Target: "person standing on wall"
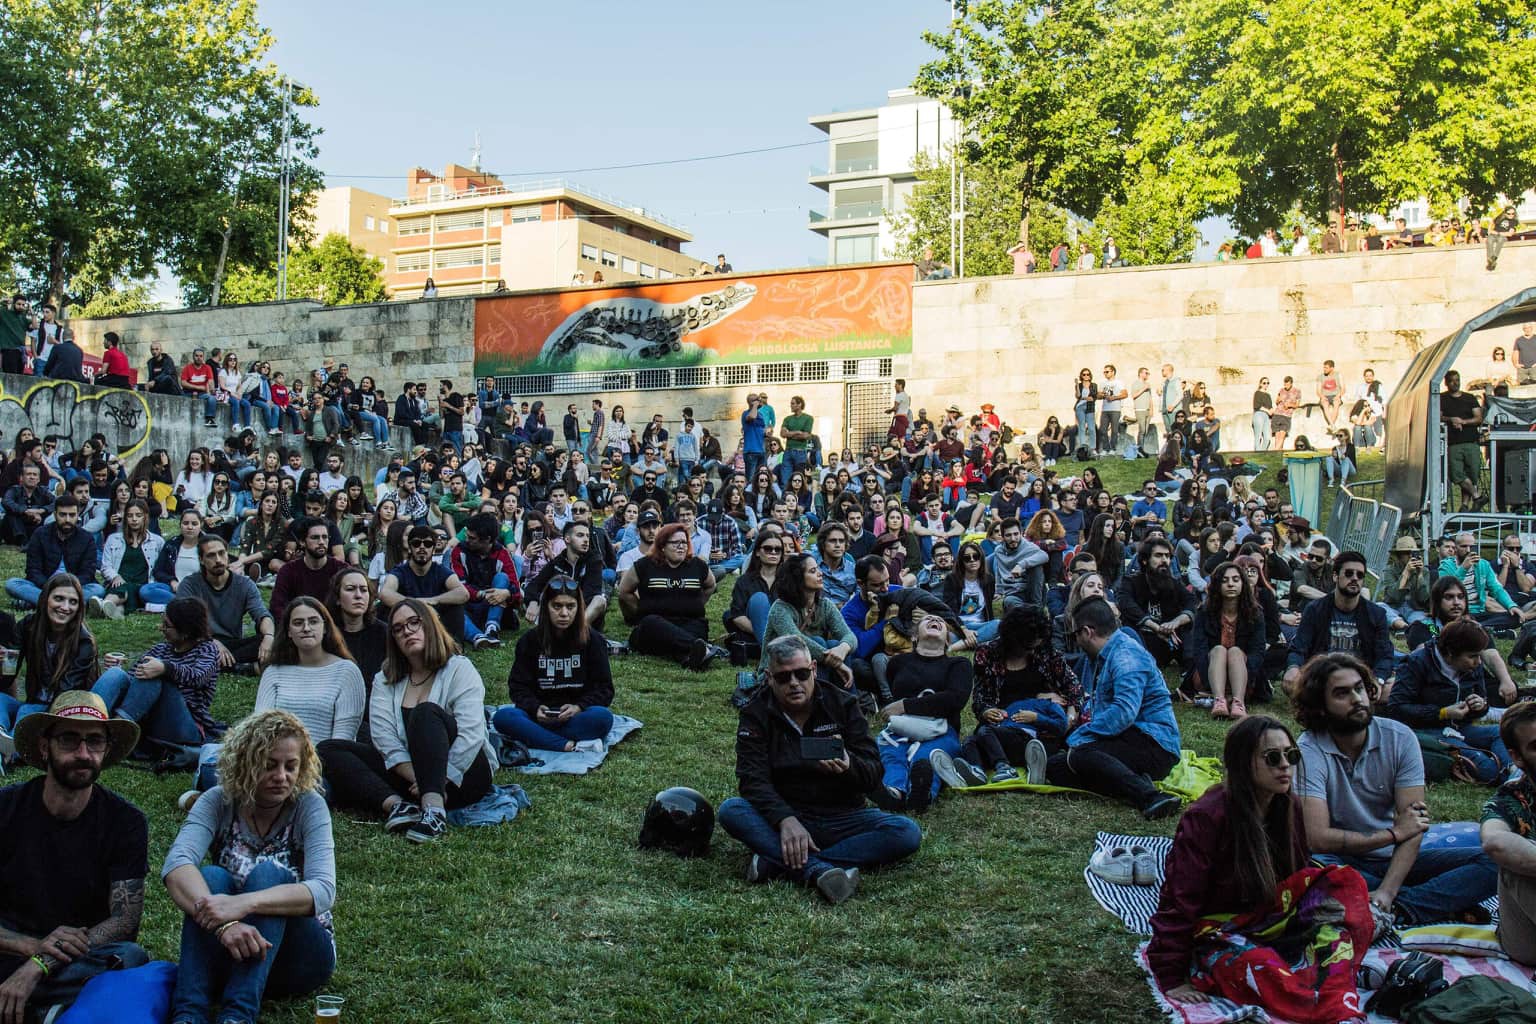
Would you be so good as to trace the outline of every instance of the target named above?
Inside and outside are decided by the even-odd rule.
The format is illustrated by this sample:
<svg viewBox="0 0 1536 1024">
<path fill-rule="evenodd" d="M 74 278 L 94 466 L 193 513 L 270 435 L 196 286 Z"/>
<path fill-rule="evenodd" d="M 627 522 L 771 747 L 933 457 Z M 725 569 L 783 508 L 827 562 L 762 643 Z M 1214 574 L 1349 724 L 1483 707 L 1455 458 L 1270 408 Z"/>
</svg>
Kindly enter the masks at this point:
<svg viewBox="0 0 1536 1024">
<path fill-rule="evenodd" d="M 1183 406 L 1183 389 L 1181 381 L 1175 374 L 1173 364 L 1165 363 L 1161 368 L 1162 382 L 1160 392 L 1160 400 L 1165 436 L 1172 430 L 1175 415 Z"/>
<path fill-rule="evenodd" d="M 1099 385 L 1100 419 L 1097 441 L 1097 451 L 1114 453 L 1119 439 L 1122 403 L 1128 396 L 1128 392 L 1123 383 L 1117 380 L 1117 368 L 1112 364 L 1105 364 L 1104 369 L 1104 382 Z"/>
<path fill-rule="evenodd" d="M 757 469 L 765 464 L 765 421 L 761 412 L 759 395 L 749 393 L 747 410 L 740 417 L 742 432 L 745 476 L 749 480 L 755 480 Z"/>
<path fill-rule="evenodd" d="M 1138 454 L 1153 454 L 1145 448 L 1152 430 L 1153 400 L 1153 391 L 1150 381 L 1150 369 L 1144 366 L 1138 368 L 1136 383 L 1130 387 L 1130 397 L 1137 423 L 1136 442 Z"/>
<path fill-rule="evenodd" d="M 1273 399 L 1268 392 L 1270 383 L 1268 377 L 1260 379 L 1253 397 L 1252 426 L 1254 451 L 1261 452 L 1269 450 L 1272 438 L 1271 431 L 1272 411 L 1274 407 Z"/>
<path fill-rule="evenodd" d="M 779 468 L 780 488 L 787 489 L 791 478 L 795 472 L 804 470 L 808 462 L 810 441 L 813 435 L 814 418 L 805 412 L 805 400 L 797 394 L 790 399 L 791 413 L 780 427 L 780 433 L 785 442 L 785 453 Z"/>
<path fill-rule="evenodd" d="M 593 399 L 591 405 L 592 411 L 586 450 L 587 459 L 591 462 L 596 462 L 601 452 L 605 433 L 606 419 L 603 409 L 603 403 L 601 399 Z"/>
<path fill-rule="evenodd" d="M 885 410 L 886 414 L 892 415 L 892 421 L 888 431 L 888 437 L 899 440 L 905 439 L 910 423 L 911 398 L 906 392 L 906 383 L 904 379 L 897 378 L 894 382 L 894 389 L 891 405 Z"/>
</svg>

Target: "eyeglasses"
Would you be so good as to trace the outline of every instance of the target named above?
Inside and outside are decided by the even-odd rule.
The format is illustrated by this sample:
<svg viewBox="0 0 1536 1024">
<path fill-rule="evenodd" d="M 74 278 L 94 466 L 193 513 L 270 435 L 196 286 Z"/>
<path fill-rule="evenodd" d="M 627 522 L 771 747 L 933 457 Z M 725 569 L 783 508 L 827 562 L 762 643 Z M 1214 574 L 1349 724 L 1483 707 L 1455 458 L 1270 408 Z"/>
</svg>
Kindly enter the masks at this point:
<svg viewBox="0 0 1536 1024">
<path fill-rule="evenodd" d="M 803 683 L 809 681 L 814 675 L 814 667 L 801 667 L 801 668 L 781 670 L 768 673 L 770 679 L 774 684 L 782 686 L 787 684 L 792 680 Z"/>
<path fill-rule="evenodd" d="M 431 547 L 435 545 L 435 539 L 429 538 L 420 538 L 408 541 L 408 547 L 412 548 L 423 547 Z"/>
<path fill-rule="evenodd" d="M 558 575 L 551 578 L 545 588 L 554 593 L 567 592 L 574 594 L 580 590 L 580 583 L 572 577 Z"/>
<path fill-rule="evenodd" d="M 758 551 L 765 553 L 782 553 L 784 549 L 782 545 L 765 545 L 758 545 Z"/>
<path fill-rule="evenodd" d="M 422 632 L 423 626 L 422 619 L 418 616 L 391 625 L 390 630 L 392 635 L 396 637 L 402 637 L 409 633 Z"/>
<path fill-rule="evenodd" d="M 104 733 L 81 734 L 77 732 L 70 731 L 53 734 L 50 738 L 51 742 L 60 749 L 66 751 L 75 751 L 83 742 L 90 753 L 100 753 L 106 750 L 109 744 L 109 736 Z"/>
<path fill-rule="evenodd" d="M 1283 763 L 1292 766 L 1298 765 L 1302 759 L 1301 753 L 1297 747 L 1292 746 L 1285 749 L 1271 749 L 1264 751 L 1262 756 L 1265 764 L 1272 768 L 1279 768 Z"/>
</svg>

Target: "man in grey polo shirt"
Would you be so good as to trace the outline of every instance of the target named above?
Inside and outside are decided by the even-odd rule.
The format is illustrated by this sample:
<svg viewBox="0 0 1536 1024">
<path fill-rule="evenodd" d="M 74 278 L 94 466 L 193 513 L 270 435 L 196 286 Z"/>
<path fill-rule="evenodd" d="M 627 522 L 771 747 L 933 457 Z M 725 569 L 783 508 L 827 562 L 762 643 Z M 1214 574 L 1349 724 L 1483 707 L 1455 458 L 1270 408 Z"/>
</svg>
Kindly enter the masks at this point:
<svg viewBox="0 0 1536 1024">
<path fill-rule="evenodd" d="M 1356 867 L 1371 888 L 1370 901 L 1405 925 L 1451 920 L 1496 893 L 1497 869 L 1477 843 L 1421 849 L 1429 824 L 1423 764 L 1417 738 L 1408 727 L 1394 720 L 1374 720 L 1370 702 L 1377 688 L 1370 669 L 1352 654 L 1318 654 L 1303 667 L 1292 697 L 1294 714 L 1305 730 L 1297 743 L 1303 757 L 1298 788 L 1309 847 L 1320 861 Z"/>
</svg>

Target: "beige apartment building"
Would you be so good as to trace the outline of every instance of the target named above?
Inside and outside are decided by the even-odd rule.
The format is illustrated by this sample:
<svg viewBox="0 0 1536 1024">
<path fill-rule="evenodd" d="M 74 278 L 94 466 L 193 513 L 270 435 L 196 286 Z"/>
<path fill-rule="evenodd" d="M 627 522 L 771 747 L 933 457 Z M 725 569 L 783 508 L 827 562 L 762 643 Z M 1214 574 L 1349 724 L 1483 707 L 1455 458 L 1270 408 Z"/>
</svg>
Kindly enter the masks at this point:
<svg viewBox="0 0 1536 1024">
<path fill-rule="evenodd" d="M 315 242 L 332 233 L 339 234 L 384 263 L 387 273 L 394 243 L 393 223 L 389 213 L 392 201 L 389 197 L 351 187 L 334 187 L 322 190 L 317 196 L 313 210 L 312 229 Z"/>
<path fill-rule="evenodd" d="M 502 282 L 513 291 L 570 286 L 579 274 L 589 283 L 600 273 L 605 283 L 688 277 L 702 267 L 703 262 L 680 251 L 693 235 L 654 212 L 557 179 L 507 185 L 495 176 L 451 163 L 441 176 L 417 167 L 407 175 L 407 196 L 392 201 L 386 212 L 394 230 L 384 276 L 393 298 L 418 298 L 430 277 L 442 296 L 491 292 Z"/>
</svg>

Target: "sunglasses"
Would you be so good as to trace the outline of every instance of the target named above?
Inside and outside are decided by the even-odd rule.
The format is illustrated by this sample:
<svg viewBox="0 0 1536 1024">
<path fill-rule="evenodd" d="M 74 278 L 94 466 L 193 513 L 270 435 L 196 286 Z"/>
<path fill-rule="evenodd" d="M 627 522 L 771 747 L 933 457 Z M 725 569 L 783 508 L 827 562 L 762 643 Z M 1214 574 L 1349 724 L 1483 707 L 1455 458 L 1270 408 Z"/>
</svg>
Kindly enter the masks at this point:
<svg viewBox="0 0 1536 1024">
<path fill-rule="evenodd" d="M 553 593 L 568 592 L 574 595 L 580 590 L 580 584 L 575 578 L 557 575 L 551 578 L 545 588 Z"/>
<path fill-rule="evenodd" d="M 771 681 L 777 685 L 786 685 L 792 680 L 803 683 L 809 681 L 814 675 L 814 667 L 803 667 L 801 668 L 775 671 L 768 674 Z"/>
<path fill-rule="evenodd" d="M 765 553 L 782 553 L 784 549 L 781 545 L 758 545 L 758 551 Z"/>
<path fill-rule="evenodd" d="M 1283 750 L 1277 749 L 1266 750 L 1262 755 L 1264 763 L 1271 768 L 1279 768 L 1283 763 L 1294 767 L 1302 761 L 1302 754 L 1297 747 L 1293 746 Z"/>
<path fill-rule="evenodd" d="M 408 547 L 412 548 L 423 547 L 433 547 L 436 543 L 435 539 L 419 538 L 408 542 Z"/>
<path fill-rule="evenodd" d="M 981 557 L 974 553 L 968 553 L 961 556 L 961 561 L 972 562 L 981 562 Z"/>
</svg>

